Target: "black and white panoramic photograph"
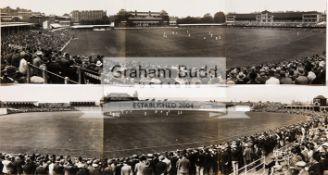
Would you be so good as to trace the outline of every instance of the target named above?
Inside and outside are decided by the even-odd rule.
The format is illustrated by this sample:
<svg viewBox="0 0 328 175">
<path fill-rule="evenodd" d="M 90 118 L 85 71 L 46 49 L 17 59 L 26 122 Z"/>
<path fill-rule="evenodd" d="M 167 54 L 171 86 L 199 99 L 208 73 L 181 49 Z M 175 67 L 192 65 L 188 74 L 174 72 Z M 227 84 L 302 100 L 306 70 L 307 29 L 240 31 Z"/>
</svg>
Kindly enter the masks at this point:
<svg viewBox="0 0 328 175">
<path fill-rule="evenodd" d="M 1 95 L 0 122 L 0 166 L 1 174 L 68 174 L 103 175 L 129 174 L 152 175 L 157 174 L 220 175 L 241 174 L 254 175 L 261 174 L 316 175 L 328 173 L 328 155 L 327 126 L 328 120 L 327 87 L 304 88 L 300 86 L 277 87 L 235 87 L 227 89 L 208 88 L 189 89 L 177 88 L 165 89 L 165 94 L 161 93 L 163 88 L 152 89 L 124 87 L 104 88 L 97 86 L 89 87 L 87 96 L 83 94 L 80 87 L 44 86 L 42 90 L 31 92 L 19 99 L 13 93 L 20 88 L 8 86 L 0 91 L 9 95 Z M 28 93 L 32 89 L 20 90 Z M 300 90 L 303 95 L 298 95 Z"/>
<path fill-rule="evenodd" d="M 1 35 L 0 80 L 0 175 L 328 175 L 328 91 L 326 70 L 327 4 L 326 0 L 123 0 L 99 0 L 89 1 L 59 0 L 0 0 L 0 31 Z"/>
<path fill-rule="evenodd" d="M 103 66 L 105 59 L 118 57 L 127 59 L 135 57 L 159 57 L 168 60 L 173 57 L 185 57 L 185 62 L 189 62 L 188 57 L 199 57 L 199 67 L 192 68 L 196 71 L 204 67 L 202 57 L 222 57 L 226 59 L 224 83 L 228 85 L 239 84 L 282 84 L 325 85 L 326 75 L 326 0 L 320 0 L 309 1 L 303 0 L 276 1 L 270 0 L 209 0 L 199 1 L 195 0 L 169 1 L 157 0 L 153 1 L 147 0 L 97 0 L 92 2 L 58 1 L 30 0 L 2 0 L 1 8 L 1 84 L 102 84 L 102 78 L 104 70 L 109 68 Z M 144 75 L 145 79 L 154 84 L 167 84 L 161 81 L 152 82 L 151 78 L 158 75 Z M 186 81 L 176 81 L 175 84 L 182 84 Z M 176 65 L 169 68 L 175 70 Z"/>
</svg>

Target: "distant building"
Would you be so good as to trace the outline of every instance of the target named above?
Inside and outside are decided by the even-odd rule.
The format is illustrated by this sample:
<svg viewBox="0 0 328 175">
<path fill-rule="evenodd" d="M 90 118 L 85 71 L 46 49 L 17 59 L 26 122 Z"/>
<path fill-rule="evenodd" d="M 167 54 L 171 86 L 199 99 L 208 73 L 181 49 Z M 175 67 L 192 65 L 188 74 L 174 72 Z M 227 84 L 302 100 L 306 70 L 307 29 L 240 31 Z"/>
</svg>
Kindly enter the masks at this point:
<svg viewBox="0 0 328 175">
<path fill-rule="evenodd" d="M 321 22 L 321 18 L 322 20 L 321 16 L 323 16 L 319 13 L 307 13 L 305 14 L 301 14 L 303 15 L 302 18 L 302 22 L 311 22 L 316 23 Z"/>
<path fill-rule="evenodd" d="M 72 22 L 71 19 L 72 18 L 68 16 L 64 16 L 50 15 L 52 16 L 48 16 L 46 20 L 43 21 L 41 25 L 43 28 L 44 29 L 58 28 L 67 27 L 71 26 Z"/>
<path fill-rule="evenodd" d="M 109 102 L 127 101 L 139 101 L 138 94 L 136 91 L 132 96 L 127 93 L 111 93 L 104 97 L 100 100 L 100 104 L 102 105 Z"/>
<path fill-rule="evenodd" d="M 240 22 L 255 22 L 257 18 L 256 17 L 257 14 L 229 14 L 227 15 L 226 16 L 226 21 L 227 23 Z"/>
<path fill-rule="evenodd" d="M 283 23 L 283 22 L 287 23 L 291 23 L 295 22 L 298 23 L 318 23 L 325 20 L 324 15 L 325 17 L 325 15 L 319 12 L 314 11 L 302 12 L 270 12 L 266 10 L 267 11 L 263 11 L 260 13 L 255 13 L 243 14 L 231 13 L 227 15 L 226 16 L 226 23 L 245 22 L 266 23 L 271 23 L 278 22 Z"/>
<path fill-rule="evenodd" d="M 169 25 L 173 26 L 177 25 L 177 18 L 175 17 L 170 17 L 169 20 Z"/>
<path fill-rule="evenodd" d="M 34 23 L 22 22 L 5 22 L 1 21 L 0 25 L 1 31 L 1 36 L 6 36 L 17 33 L 22 31 L 26 31 L 30 30 L 30 29 L 35 27 L 35 25 Z M 22 49 L 22 47 L 20 46 L 15 47 L 18 49 Z"/>
<path fill-rule="evenodd" d="M 321 95 L 319 95 L 313 99 L 313 102 L 314 106 L 327 106 L 327 98 Z"/>
<path fill-rule="evenodd" d="M 74 23 L 78 23 L 82 21 L 100 21 L 107 17 L 106 11 L 100 10 L 96 10 L 78 11 L 76 10 L 71 12 L 71 16 Z"/>
<path fill-rule="evenodd" d="M 311 111 L 324 111 L 328 112 L 327 98 L 322 95 L 318 95 L 318 96 L 313 98 L 313 100 L 312 104 L 305 104 L 299 103 L 301 104 L 296 104 L 284 105 L 283 108 L 288 110 L 297 112 L 302 111 L 310 110 Z"/>
<path fill-rule="evenodd" d="M 265 11 L 261 12 L 262 13 L 256 15 L 256 21 L 262 23 L 272 23 L 274 21 L 274 17 L 273 13 L 272 13 L 268 11 Z"/>
<path fill-rule="evenodd" d="M 1 14 L 1 21 L 10 22 L 19 22 L 17 21 L 24 22 L 32 22 L 31 19 L 32 18 L 41 18 L 45 17 L 45 14 L 40 12 L 34 12 L 30 10 L 26 9 L 21 9 L 19 8 L 13 9 L 9 7 L 4 7 L 6 8 L 0 8 Z"/>
<path fill-rule="evenodd" d="M 146 12 L 131 11 L 127 12 L 127 14 L 128 18 L 126 22 L 128 24 L 126 25 L 144 27 L 153 26 L 168 25 L 169 23 L 169 18 L 167 13 L 165 12 L 150 12 L 152 11 Z"/>
<path fill-rule="evenodd" d="M 2 13 L 0 14 L 1 16 L 1 21 L 4 22 L 8 22 L 21 21 L 22 19 L 22 17 L 18 16 L 14 16 L 7 13 Z"/>
</svg>

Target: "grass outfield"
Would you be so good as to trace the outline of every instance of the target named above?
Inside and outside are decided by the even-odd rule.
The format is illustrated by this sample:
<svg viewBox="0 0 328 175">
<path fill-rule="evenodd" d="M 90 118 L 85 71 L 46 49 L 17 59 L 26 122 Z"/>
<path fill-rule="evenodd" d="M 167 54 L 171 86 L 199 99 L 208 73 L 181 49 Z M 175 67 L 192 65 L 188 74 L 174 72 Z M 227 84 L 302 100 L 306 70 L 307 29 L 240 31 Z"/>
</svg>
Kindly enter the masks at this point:
<svg viewBox="0 0 328 175">
<path fill-rule="evenodd" d="M 110 119 L 105 119 L 104 124 L 104 144 L 105 155 L 112 157 L 123 156 L 128 156 L 134 154 L 138 154 L 151 152 L 166 151 L 174 150 L 213 144 L 235 138 L 239 136 L 249 135 L 266 130 L 274 129 L 283 125 L 288 125 L 299 122 L 306 119 L 305 117 L 294 117 L 288 114 L 272 113 L 247 113 L 251 117 L 248 119 L 220 119 L 208 117 L 208 113 L 202 112 L 185 112 L 183 116 L 178 116 L 171 113 L 171 117 L 160 116 L 154 117 L 144 117 L 142 113 L 130 115 L 124 118 Z"/>
<path fill-rule="evenodd" d="M 98 117 L 92 117 L 96 114 L 91 114 L 91 117 L 83 117 L 83 113 L 77 112 L 42 112 L 40 113 L 31 113 L 13 114 L 4 116 L 0 116 L 0 152 L 21 153 L 29 152 L 30 153 L 43 153 L 45 154 L 50 153 L 66 155 L 80 155 L 89 157 L 92 156 L 99 157 L 102 152 L 103 120 Z"/>
<path fill-rule="evenodd" d="M 326 34 L 325 29 L 288 29 L 266 28 L 233 28 L 213 27 L 204 27 L 202 28 L 187 28 L 165 29 L 120 30 L 106 31 L 79 31 L 74 35 L 78 38 L 72 41 L 63 51 L 76 55 L 94 55 L 117 56 L 127 56 L 132 57 L 139 56 L 172 57 L 176 56 L 187 57 L 218 57 L 227 56 L 227 67 L 246 65 L 250 65 L 288 60 L 305 56 L 310 56 L 317 53 L 321 54 L 326 48 L 325 39 Z M 162 37 L 165 31 L 167 38 Z M 191 36 L 189 37 L 187 33 L 187 29 Z M 173 35 L 172 32 L 177 33 Z"/>
<path fill-rule="evenodd" d="M 104 118 L 100 112 L 87 113 L 77 112 L 53 112 L 31 113 L 13 114 L 0 117 L 0 152 L 23 153 L 27 152 L 31 153 L 56 154 L 70 155 L 92 157 L 99 157 L 103 155 L 107 157 L 128 156 L 138 153 L 145 153 L 161 151 L 167 151 L 212 144 L 235 138 L 235 137 L 247 135 L 299 122 L 305 119 L 305 117 L 293 117 L 288 114 L 270 113 L 249 113 L 250 119 L 219 119 L 211 117 L 205 112 L 184 112 L 183 115 L 178 116 L 172 111 L 169 117 L 162 115 L 149 113 L 147 117 L 143 116 L 142 112 L 130 114 L 122 118 L 108 119 L 110 118 Z"/>
</svg>

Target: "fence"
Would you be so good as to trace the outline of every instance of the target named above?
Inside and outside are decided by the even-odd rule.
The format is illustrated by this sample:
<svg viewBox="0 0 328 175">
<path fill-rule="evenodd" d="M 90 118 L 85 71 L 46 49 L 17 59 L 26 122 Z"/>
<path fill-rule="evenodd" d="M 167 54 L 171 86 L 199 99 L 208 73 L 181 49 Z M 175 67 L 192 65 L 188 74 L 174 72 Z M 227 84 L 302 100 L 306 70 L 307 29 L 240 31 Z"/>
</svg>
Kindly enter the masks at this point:
<svg viewBox="0 0 328 175">
<path fill-rule="evenodd" d="M 284 145 L 284 146 L 273 151 L 273 153 L 269 156 L 263 156 L 260 158 L 238 169 L 238 172 L 234 172 L 229 175 L 247 175 L 258 174 L 262 175 L 267 173 L 266 166 L 268 162 L 269 157 L 272 157 L 269 159 L 275 163 L 278 161 L 279 157 L 283 157 L 283 160 L 286 161 L 288 169 L 290 166 L 290 161 L 289 163 L 290 157 L 289 152 L 289 148 L 287 148 L 291 145 Z M 274 173 L 275 169 L 271 169 L 271 174 Z"/>
<path fill-rule="evenodd" d="M 38 75 L 43 78 L 43 82 L 41 83 L 47 84 L 49 79 L 49 78 L 56 79 L 61 82 L 65 84 L 87 84 L 91 83 L 96 84 L 100 84 L 101 82 L 101 76 L 102 75 L 97 72 L 78 66 L 74 66 L 76 69 L 77 80 L 73 80 L 66 76 L 62 76 L 46 69 L 46 65 L 42 68 L 40 68 L 30 63 L 26 64 L 28 65 L 26 76 L 26 81 L 27 83 L 31 83 L 31 78 L 33 73 Z"/>
<path fill-rule="evenodd" d="M 266 167 L 266 158 L 267 157 L 263 156 L 262 157 L 242 167 L 238 169 L 238 172 L 234 172 L 229 175 L 250 175 L 255 173 L 253 172 L 258 172 L 255 174 L 265 174 L 266 172 L 265 165 Z"/>
</svg>

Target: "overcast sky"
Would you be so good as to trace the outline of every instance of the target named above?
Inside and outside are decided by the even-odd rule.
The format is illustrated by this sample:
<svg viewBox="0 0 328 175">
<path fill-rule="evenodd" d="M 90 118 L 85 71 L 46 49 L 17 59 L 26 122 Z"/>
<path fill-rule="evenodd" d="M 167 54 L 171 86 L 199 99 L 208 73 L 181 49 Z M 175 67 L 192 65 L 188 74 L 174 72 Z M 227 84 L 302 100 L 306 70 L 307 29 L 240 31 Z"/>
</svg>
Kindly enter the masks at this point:
<svg viewBox="0 0 328 175">
<path fill-rule="evenodd" d="M 90 1 L 82 0 L 1 0 L 0 3 L 1 7 L 11 6 L 16 8 L 18 6 L 22 8 L 32 9 L 34 11 L 38 11 L 50 14 L 62 15 L 70 12 L 73 10 L 94 10 L 96 9 L 107 10 L 108 15 L 113 15 L 123 8 L 128 10 L 149 11 L 149 10 L 154 11 L 166 10 L 171 16 L 177 16 L 181 17 L 186 16 L 202 16 L 206 13 L 210 13 L 213 14 L 218 11 L 245 13 L 265 10 L 276 11 L 285 11 L 290 10 L 307 11 L 314 10 L 322 12 L 326 11 L 326 0 L 94 0 Z"/>
</svg>

